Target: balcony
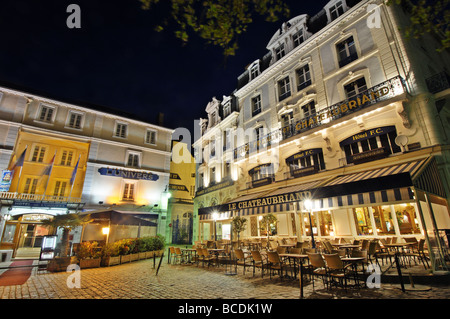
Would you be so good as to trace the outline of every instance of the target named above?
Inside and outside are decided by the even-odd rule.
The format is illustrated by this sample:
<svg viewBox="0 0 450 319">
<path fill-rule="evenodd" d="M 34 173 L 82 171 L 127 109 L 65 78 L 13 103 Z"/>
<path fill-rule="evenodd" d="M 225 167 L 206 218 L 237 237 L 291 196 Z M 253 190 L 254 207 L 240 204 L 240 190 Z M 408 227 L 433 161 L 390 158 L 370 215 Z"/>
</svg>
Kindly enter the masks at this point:
<svg viewBox="0 0 450 319">
<path fill-rule="evenodd" d="M 428 88 L 429 91 L 434 94 L 445 90 L 446 89 L 450 88 L 450 79 L 447 73 L 445 71 L 434 75 L 433 76 L 426 79 L 426 84 Z"/>
<path fill-rule="evenodd" d="M 337 103 L 321 110 L 316 113 L 301 120 L 283 127 L 282 128 L 282 140 L 284 140 L 312 129 L 342 118 L 348 115 L 366 108 L 382 101 L 385 101 L 402 94 L 406 92 L 406 88 L 403 79 L 398 76 L 386 81 L 385 81 L 362 92 L 350 98 Z"/>
<path fill-rule="evenodd" d="M 399 75 L 386 81 L 380 83 L 352 97 L 325 108 L 308 117 L 275 130 L 258 140 L 252 141 L 234 149 L 234 159 L 241 159 L 251 154 L 294 136 L 315 128 L 345 117 L 353 113 L 369 107 L 383 101 L 386 101 L 403 94 L 407 92 L 404 81 Z"/>
<path fill-rule="evenodd" d="M 72 197 L 58 196 L 48 195 L 28 194 L 8 192 L 0 192 L 0 202 L 8 202 L 13 205 L 17 206 L 32 207 L 46 207 L 65 208 L 69 205 L 79 206 L 82 205 L 81 198 L 77 197 Z"/>
</svg>

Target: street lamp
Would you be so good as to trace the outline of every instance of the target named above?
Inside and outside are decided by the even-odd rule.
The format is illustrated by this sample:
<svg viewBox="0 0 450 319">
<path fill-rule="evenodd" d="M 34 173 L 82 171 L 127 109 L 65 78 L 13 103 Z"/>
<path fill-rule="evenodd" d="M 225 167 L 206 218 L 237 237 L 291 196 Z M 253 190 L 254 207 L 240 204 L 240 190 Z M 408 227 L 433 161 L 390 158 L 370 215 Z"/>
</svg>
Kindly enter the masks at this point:
<svg viewBox="0 0 450 319">
<path fill-rule="evenodd" d="M 216 226 L 216 222 L 218 218 L 218 213 L 216 212 L 215 211 L 212 215 L 214 222 L 214 241 L 217 241 Z"/>
<path fill-rule="evenodd" d="M 102 230 L 102 234 L 105 235 L 106 235 L 106 244 L 108 243 L 109 237 L 110 227 L 103 227 Z"/>
<path fill-rule="evenodd" d="M 309 216 L 310 227 L 311 239 L 312 248 L 316 248 L 313 231 L 312 221 L 311 217 L 312 211 L 312 202 L 310 199 L 306 199 L 304 202 L 304 206 L 308 212 Z"/>
</svg>

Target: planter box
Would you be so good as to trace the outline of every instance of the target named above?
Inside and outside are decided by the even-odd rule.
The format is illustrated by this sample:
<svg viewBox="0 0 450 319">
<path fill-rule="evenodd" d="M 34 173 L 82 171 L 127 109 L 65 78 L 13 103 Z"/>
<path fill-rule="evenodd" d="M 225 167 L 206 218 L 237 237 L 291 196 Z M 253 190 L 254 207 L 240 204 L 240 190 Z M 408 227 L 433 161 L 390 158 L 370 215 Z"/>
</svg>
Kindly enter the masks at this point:
<svg viewBox="0 0 450 319">
<path fill-rule="evenodd" d="M 137 253 L 133 253 L 135 254 L 130 254 L 130 261 L 135 261 L 139 259 L 139 254 Z"/>
<path fill-rule="evenodd" d="M 148 258 L 146 256 L 146 252 L 140 252 L 139 254 L 138 252 L 139 258 L 137 259 L 142 260 Z"/>
<path fill-rule="evenodd" d="M 102 258 L 95 258 L 93 259 L 83 259 L 79 261 L 79 264 L 80 268 L 84 269 L 89 268 L 96 268 L 100 267 L 101 259 Z"/>
<path fill-rule="evenodd" d="M 146 254 L 146 258 L 152 258 L 154 255 L 154 251 L 147 251 Z"/>
<path fill-rule="evenodd" d="M 71 264 L 71 257 L 63 257 L 61 258 L 55 258 L 49 261 L 47 266 L 47 270 L 51 272 L 53 272 L 66 271 L 68 266 Z"/>
<path fill-rule="evenodd" d="M 155 255 L 158 257 L 162 256 L 163 252 L 164 254 L 164 249 L 160 250 L 155 251 Z"/>
<path fill-rule="evenodd" d="M 120 262 L 121 264 L 126 263 L 131 261 L 131 255 L 123 255 L 121 256 L 120 257 Z"/>
<path fill-rule="evenodd" d="M 120 263 L 120 256 L 111 256 L 109 257 L 104 257 L 102 260 L 102 264 L 100 265 L 108 267 L 110 266 L 117 265 L 121 264 Z"/>
</svg>

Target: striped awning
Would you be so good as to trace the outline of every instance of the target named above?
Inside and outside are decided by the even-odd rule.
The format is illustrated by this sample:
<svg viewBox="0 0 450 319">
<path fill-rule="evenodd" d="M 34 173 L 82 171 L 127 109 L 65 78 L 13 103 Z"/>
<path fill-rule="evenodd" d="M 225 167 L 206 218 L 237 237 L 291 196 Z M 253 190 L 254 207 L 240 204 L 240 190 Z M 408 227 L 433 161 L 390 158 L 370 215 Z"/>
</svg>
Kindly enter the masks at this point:
<svg viewBox="0 0 450 319">
<path fill-rule="evenodd" d="M 404 173 L 409 173 L 412 177 L 427 159 L 422 160 L 414 161 L 391 166 L 381 168 L 373 170 L 350 174 L 341 176 L 333 180 L 324 186 L 329 186 L 341 184 L 346 183 L 355 182 L 372 179 Z"/>
<path fill-rule="evenodd" d="M 445 195 L 439 176 L 434 158 L 426 158 L 375 169 L 338 176 L 330 180 L 318 180 L 277 189 L 269 192 L 243 196 L 235 199 L 231 202 L 238 202 L 244 200 L 288 194 L 304 191 L 311 191 L 314 210 L 325 209 L 332 209 L 344 207 L 365 206 L 377 204 L 389 204 L 414 201 L 413 187 L 421 186 L 434 194 Z M 304 211 L 302 201 L 292 201 L 279 204 L 252 207 L 231 211 L 221 211 L 222 217 L 229 218 L 236 216 L 245 216 L 261 214 L 283 212 Z M 205 211 L 199 216 L 201 220 L 212 219 L 212 214 Z"/>
</svg>

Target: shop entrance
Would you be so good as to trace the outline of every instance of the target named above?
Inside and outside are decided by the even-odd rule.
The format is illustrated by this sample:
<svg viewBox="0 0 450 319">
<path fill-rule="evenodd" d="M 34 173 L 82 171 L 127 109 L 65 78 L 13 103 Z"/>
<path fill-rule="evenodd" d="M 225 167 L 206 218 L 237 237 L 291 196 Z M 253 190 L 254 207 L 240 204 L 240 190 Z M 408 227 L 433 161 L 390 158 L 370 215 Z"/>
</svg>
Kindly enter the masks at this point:
<svg viewBox="0 0 450 319">
<path fill-rule="evenodd" d="M 42 243 L 44 236 L 49 235 L 49 228 L 43 226 L 41 220 L 53 217 L 52 215 L 40 214 L 25 214 L 21 216 L 16 216 L 11 220 L 6 223 L 3 233 L 3 237 L 0 246 L 14 250 L 13 257 L 24 259 L 28 258 L 38 258 L 39 256 Z"/>
</svg>

